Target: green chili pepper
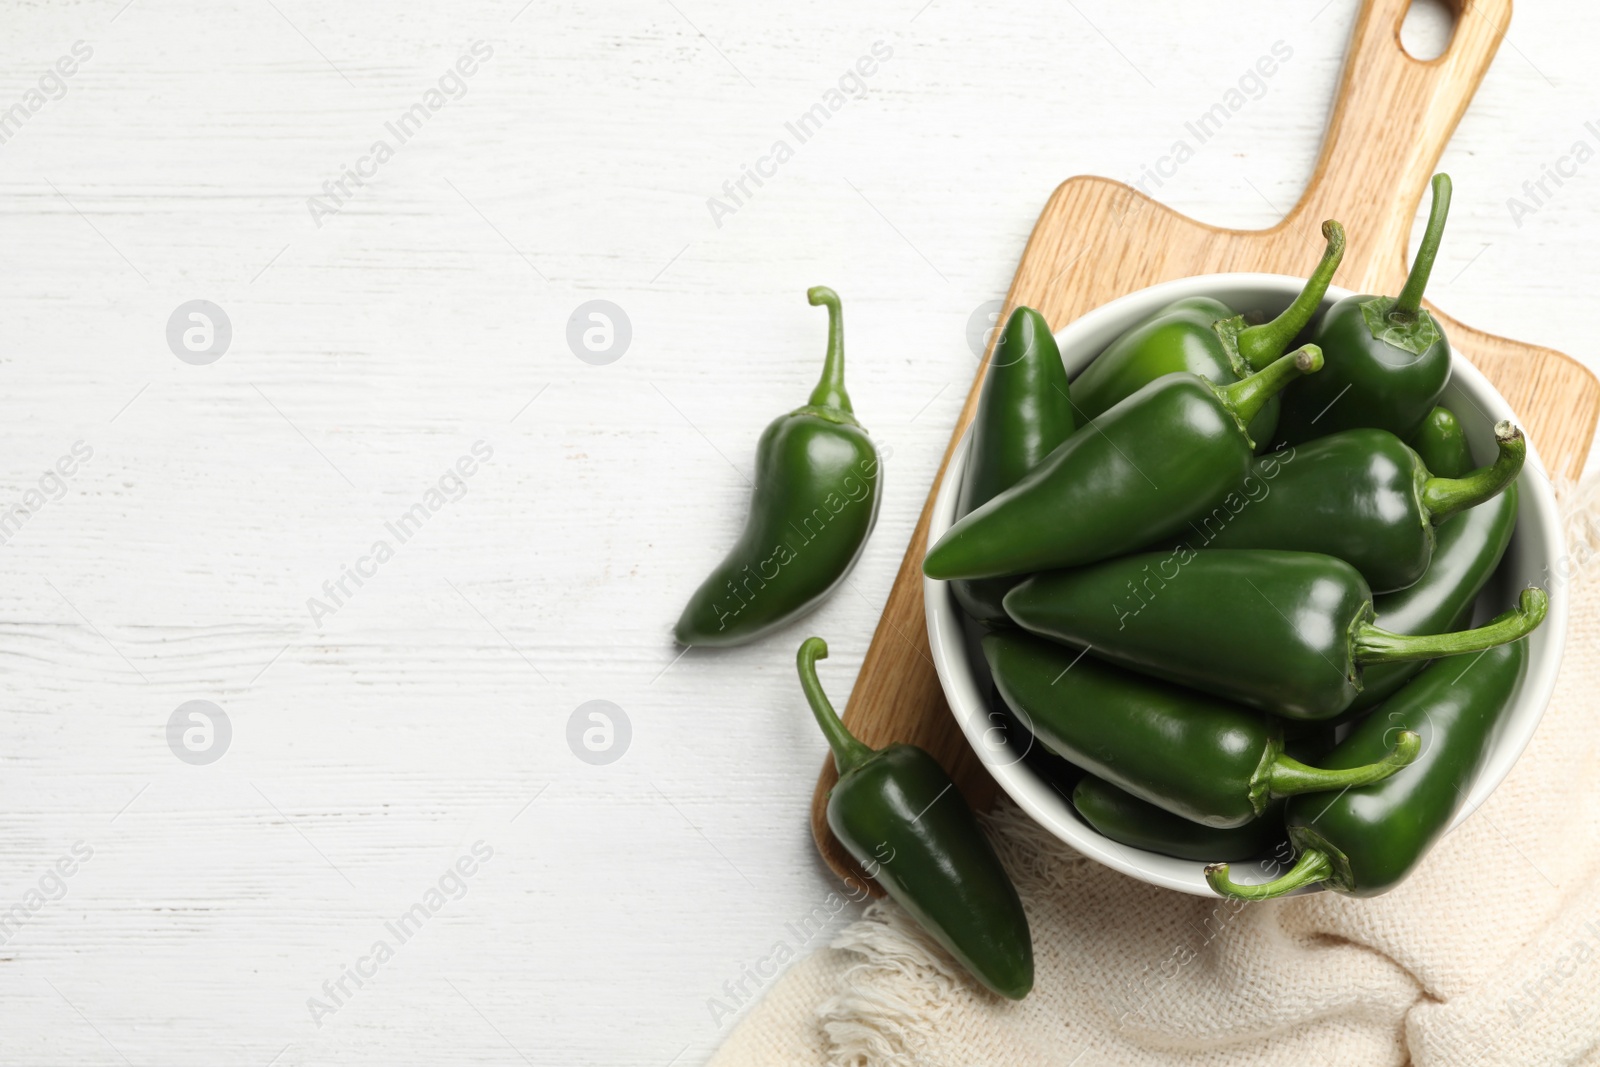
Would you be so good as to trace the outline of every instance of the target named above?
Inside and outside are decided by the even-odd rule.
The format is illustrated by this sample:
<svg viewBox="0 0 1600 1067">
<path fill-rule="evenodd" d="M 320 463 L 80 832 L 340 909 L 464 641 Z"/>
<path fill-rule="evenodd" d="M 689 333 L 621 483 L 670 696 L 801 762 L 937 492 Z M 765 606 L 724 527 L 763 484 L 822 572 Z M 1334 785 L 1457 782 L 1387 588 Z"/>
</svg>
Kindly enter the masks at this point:
<svg viewBox="0 0 1600 1067">
<path fill-rule="evenodd" d="M 1282 355 L 1318 309 L 1346 248 L 1344 230 L 1338 222 L 1329 220 L 1321 230 L 1328 244 L 1320 262 L 1293 303 L 1273 321 L 1253 326 L 1226 305 L 1210 298 L 1188 298 L 1164 307 L 1122 334 L 1080 374 L 1074 383 L 1074 401 L 1085 419 L 1095 419 L 1158 377 L 1185 370 L 1222 385 L 1234 382 L 1266 367 Z M 1269 401 L 1250 422 L 1250 436 L 1263 445 L 1273 442 L 1278 416 L 1277 399 Z"/>
<path fill-rule="evenodd" d="M 1290 802 L 1285 813 L 1290 839 L 1301 851 L 1295 866 L 1278 879 L 1261 885 L 1233 884 L 1226 863 L 1207 867 L 1207 881 L 1218 894 L 1245 899 L 1268 899 L 1320 882 L 1339 892 L 1359 896 L 1377 896 L 1401 882 L 1446 830 L 1482 767 L 1498 720 L 1511 702 L 1528 663 L 1527 642 L 1516 642 L 1475 655 L 1444 658 L 1432 664 L 1382 709 L 1361 722 L 1328 758 L 1333 765 L 1357 764 L 1382 751 L 1389 737 L 1404 730 L 1421 735 L 1422 751 L 1413 767 L 1387 781 L 1351 789 L 1331 801 L 1318 797 L 1310 803 Z M 1543 601 L 1543 590 L 1530 590 Z"/>
<path fill-rule="evenodd" d="M 1310 340 L 1325 349 L 1327 372 L 1284 392 L 1278 438 L 1291 445 L 1341 430 L 1360 427 L 1384 428 L 1405 439 L 1415 432 L 1446 387 L 1452 367 L 1449 343 L 1434 317 L 1419 305 L 1438 251 L 1450 203 L 1451 185 L 1447 175 L 1439 174 L 1433 178 L 1433 200 L 1427 228 L 1400 297 L 1365 295 L 1351 296 L 1331 306 L 1310 334 Z"/>
<path fill-rule="evenodd" d="M 1349 429 L 1273 456 L 1277 471 L 1270 481 L 1259 459 L 1252 472 L 1266 489 L 1265 494 L 1238 509 L 1219 530 L 1208 523 L 1205 540 L 1191 539 L 1192 547 L 1239 549 L 1276 549 L 1325 553 L 1347 561 L 1360 572 L 1374 591 L 1385 592 L 1410 586 L 1425 573 L 1435 547 L 1435 524 L 1498 494 L 1518 476 L 1527 450 L 1521 431 L 1507 421 L 1494 427 L 1499 456 L 1494 463 L 1459 478 L 1436 477 L 1424 466 L 1419 455 L 1387 430 Z"/>
<path fill-rule="evenodd" d="M 991 680 L 986 706 L 988 713 L 985 746 L 1000 754 L 999 758 L 1014 759 L 1015 752 L 1020 752 L 1023 763 L 1066 800 L 1070 801 L 1072 790 L 1085 774 L 1083 770 L 1057 754 L 1035 737 L 1030 729 L 1015 715 L 1004 701 Z M 999 742 L 1008 747 L 1000 750 Z M 978 647 L 974 638 L 974 652 Z"/>
<path fill-rule="evenodd" d="M 1437 476 L 1455 478 L 1463 477 L 1473 466 L 1472 457 L 1464 428 L 1455 414 L 1445 407 L 1436 406 L 1429 413 L 1423 423 L 1407 442 L 1419 455 L 1427 469 Z"/>
<path fill-rule="evenodd" d="M 1090 776 L 1082 779 L 1072 793 L 1072 804 L 1080 816 L 1101 835 L 1121 844 L 1178 858 L 1197 861 L 1240 860 L 1266 855 L 1286 839 L 1280 808 L 1282 802 L 1274 802 L 1265 814 L 1238 827 L 1220 828 L 1204 826 L 1161 809 L 1101 779 Z"/>
<path fill-rule="evenodd" d="M 1467 511 L 1440 527 L 1431 564 L 1420 580 L 1408 588 L 1374 597 L 1375 623 L 1392 632 L 1403 634 L 1437 634 L 1468 625 L 1477 595 L 1495 572 L 1509 545 L 1517 523 L 1518 489 L 1514 483 L 1498 496 Z M 1418 661 L 1376 664 L 1364 669 L 1364 687 L 1344 716 L 1364 712 L 1391 696 L 1426 664 Z"/>
<path fill-rule="evenodd" d="M 1544 620 L 1546 599 L 1524 592 L 1520 609 L 1505 613 L 1479 629 L 1435 635 L 1402 635 L 1374 626 L 1374 601 L 1366 583 L 1350 564 L 1327 555 L 1268 550 L 1191 550 L 1184 545 L 1172 553 L 1133 555 L 1077 570 L 1035 575 L 1005 597 L 1006 612 L 1022 627 L 1042 636 L 1088 649 L 1102 659 L 1288 718 L 1309 721 L 1328 719 L 1347 709 L 1361 691 L 1363 666 L 1481 651 L 1525 636 Z"/>
<path fill-rule="evenodd" d="M 992 353 L 973 422 L 965 475 L 957 501 L 957 516 L 965 515 L 1018 482 L 1073 433 L 1076 425 L 1067 377 L 1056 343 L 1042 314 L 1030 308 L 1016 307 Z M 969 616 L 986 623 L 1007 622 L 1001 600 L 1016 580 L 1001 578 L 952 584 L 952 593 Z"/>
<path fill-rule="evenodd" d="M 1169 537 L 1218 501 L 1249 473 L 1254 447 L 1245 428 L 1266 401 L 1292 379 L 1319 369 L 1322 357 L 1314 346 L 1307 346 L 1238 382 L 1218 387 L 1189 372 L 1172 373 L 1150 383 L 1072 435 L 1021 481 L 955 523 L 924 558 L 924 574 L 936 579 L 999 577 L 1094 562 L 1125 551 L 1127 547 Z"/>
<path fill-rule="evenodd" d="M 1108 782 L 1079 772 L 1080 780 L 1072 794 L 1072 802 L 1079 815 L 1103 836 L 1122 844 L 1178 858 L 1199 861 L 1234 860 L 1288 853 L 1288 842 L 1283 820 L 1284 799 L 1274 799 L 1261 816 L 1241 826 L 1228 828 L 1208 827 L 1173 814 Z M 1317 764 L 1334 746 L 1334 731 L 1321 724 L 1285 724 L 1284 748 L 1291 758 Z"/>
<path fill-rule="evenodd" d="M 996 630 L 982 638 L 983 651 L 1004 701 L 1028 724 L 1040 742 L 1081 768 L 1172 814 L 1212 828 L 1242 827 L 1267 811 L 1272 798 L 1322 790 L 1337 790 L 1389 776 L 1416 756 L 1415 735 L 1399 737 L 1392 752 L 1364 767 L 1331 771 L 1306 765 L 1284 753 L 1284 726 L 1275 719 L 1184 688 L 1129 672 L 1017 630 Z"/>
<path fill-rule="evenodd" d="M 880 464 L 875 446 L 855 418 L 844 383 L 842 314 L 838 294 L 824 286 L 808 290 L 810 304 L 828 306 L 830 329 L 823 373 L 807 404 L 771 422 L 758 441 L 753 497 L 745 528 L 734 548 L 694 593 L 676 625 L 675 638 L 683 645 L 730 646 L 748 642 L 818 606 L 853 568 L 874 525 L 880 501 Z"/>
<path fill-rule="evenodd" d="M 798 648 L 797 667 L 806 698 L 832 750 L 839 777 L 828 798 L 827 817 L 830 828 L 855 859 L 911 916 L 990 990 L 1019 1001 L 1032 989 L 1034 971 L 1030 928 L 1018 894 L 969 806 L 939 764 L 923 748 L 899 743 L 874 751 L 849 733 L 835 713 L 817 678 L 815 662 L 827 656 L 826 642 L 812 636 Z"/>
</svg>

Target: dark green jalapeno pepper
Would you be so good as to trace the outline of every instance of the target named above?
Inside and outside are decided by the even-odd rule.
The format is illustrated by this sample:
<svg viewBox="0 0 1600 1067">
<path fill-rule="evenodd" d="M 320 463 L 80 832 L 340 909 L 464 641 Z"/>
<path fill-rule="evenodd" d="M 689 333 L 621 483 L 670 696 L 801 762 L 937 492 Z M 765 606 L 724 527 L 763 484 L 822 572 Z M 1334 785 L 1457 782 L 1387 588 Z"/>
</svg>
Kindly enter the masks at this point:
<svg viewBox="0 0 1600 1067">
<path fill-rule="evenodd" d="M 1081 779 L 1074 788 L 1071 799 L 1076 812 L 1096 831 L 1118 843 L 1178 858 L 1199 861 L 1238 860 L 1288 852 L 1288 844 L 1283 819 L 1284 799 L 1273 800 L 1262 815 L 1242 826 L 1227 828 L 1208 827 L 1173 814 L 1108 782 L 1079 772 Z M 1334 731 L 1321 724 L 1302 725 L 1285 723 L 1285 751 L 1294 759 L 1315 764 L 1334 747 Z"/>
<path fill-rule="evenodd" d="M 994 347 L 973 421 L 965 475 L 957 500 L 957 516 L 965 515 L 1015 484 L 1072 434 L 1077 426 L 1066 373 L 1056 343 L 1043 316 L 1033 308 L 1016 307 Z M 997 578 L 952 584 L 952 593 L 969 616 L 982 622 L 1007 622 L 1001 600 L 1016 580 Z"/>
<path fill-rule="evenodd" d="M 1383 782 L 1354 788 L 1331 801 L 1318 797 L 1310 804 L 1291 801 L 1285 811 L 1290 840 L 1301 850 L 1295 866 L 1279 878 L 1261 885 L 1238 885 L 1231 880 L 1225 862 L 1207 868 L 1207 882 L 1221 895 L 1254 900 L 1274 898 L 1319 881 L 1335 891 L 1356 896 L 1373 896 L 1388 891 L 1404 879 L 1445 831 L 1465 800 L 1487 754 L 1489 742 L 1527 667 L 1527 643 L 1518 641 L 1479 654 L 1445 658 L 1430 665 L 1387 704 L 1357 725 L 1327 759 L 1332 766 L 1359 765 L 1404 730 L 1422 736 L 1422 753 L 1407 771 Z"/>
<path fill-rule="evenodd" d="M 1307 346 L 1240 381 L 1219 387 L 1189 372 L 1172 373 L 1150 383 L 1072 435 L 1019 483 L 955 522 L 924 559 L 924 574 L 935 579 L 973 579 L 1023 574 L 1048 568 L 1083 565 L 1126 551 L 1127 547 L 1169 537 L 1218 501 L 1249 473 L 1254 447 L 1245 427 L 1268 399 L 1292 379 L 1319 369 L 1322 355 L 1312 346 Z"/>
<path fill-rule="evenodd" d="M 1419 455 L 1427 469 L 1437 476 L 1459 478 L 1473 468 L 1472 457 L 1464 428 L 1455 414 L 1443 406 L 1436 406 L 1429 413 L 1423 423 L 1407 442 Z"/>
<path fill-rule="evenodd" d="M 1269 854 L 1276 845 L 1287 840 L 1281 814 L 1281 802 L 1272 804 L 1264 815 L 1236 828 L 1207 827 L 1166 811 L 1100 779 L 1088 775 L 1079 782 L 1072 793 L 1072 805 L 1085 822 L 1102 835 L 1121 844 L 1182 859 L 1199 861 L 1242 860 Z"/>
<path fill-rule="evenodd" d="M 1003 700 L 1028 724 L 1039 741 L 1075 765 L 1172 814 L 1212 828 L 1241 827 L 1264 814 L 1275 797 L 1343 788 L 1389 776 L 1416 756 L 1417 738 L 1410 734 L 1396 738 L 1393 752 L 1362 767 L 1329 771 L 1302 763 L 1284 753 L 1284 727 L 1276 719 L 1185 688 L 1129 672 L 1018 630 L 997 630 L 983 637 L 983 651 Z"/>
<path fill-rule="evenodd" d="M 849 733 L 832 708 L 816 675 L 816 660 L 827 657 L 827 645 L 815 636 L 801 644 L 796 663 L 806 698 L 832 750 L 839 777 L 828 797 L 827 820 L 837 838 L 883 889 L 988 989 L 1019 1001 L 1032 989 L 1034 970 L 1030 929 L 1019 896 L 969 806 L 939 764 L 923 748 L 899 743 L 874 751 Z"/>
<path fill-rule="evenodd" d="M 1450 344 L 1434 318 L 1420 303 L 1437 254 L 1450 203 L 1451 186 L 1448 176 L 1440 173 L 1433 178 L 1433 199 L 1427 228 L 1400 297 L 1365 295 L 1350 296 L 1330 307 L 1307 338 L 1323 348 L 1328 368 L 1313 381 L 1302 382 L 1284 392 L 1278 434 L 1280 440 L 1292 445 L 1341 430 L 1362 427 L 1384 428 L 1403 438 L 1409 437 L 1432 409 L 1449 381 L 1451 362 Z"/>
<path fill-rule="evenodd" d="M 1438 542 L 1428 569 L 1418 581 L 1406 589 L 1374 597 L 1375 624 L 1399 634 L 1438 634 L 1468 625 L 1478 594 L 1497 569 L 1517 526 L 1518 488 L 1513 484 L 1498 496 L 1463 513 L 1439 528 Z M 1343 715 L 1348 716 L 1366 711 L 1391 696 L 1426 665 L 1421 661 L 1374 664 L 1363 671 L 1363 690 Z"/>
<path fill-rule="evenodd" d="M 1503 614 L 1479 629 L 1432 635 L 1399 635 L 1373 625 L 1374 601 L 1367 585 L 1351 565 L 1327 555 L 1281 551 L 1191 550 L 1184 546 L 1170 554 L 1132 555 L 1082 569 L 1037 575 L 1017 586 L 1005 599 L 1006 612 L 1023 628 L 1050 639 L 1092 649 L 1094 657 L 1295 720 L 1326 720 L 1346 710 L 1362 690 L 1363 666 L 1475 652 L 1524 637 L 1543 621 L 1547 599 L 1525 592 L 1519 609 Z"/>
<path fill-rule="evenodd" d="M 1494 463 L 1459 478 L 1437 477 L 1424 466 L 1419 455 L 1387 430 L 1349 429 L 1273 455 L 1277 475 L 1268 482 L 1260 459 L 1251 472 L 1267 487 L 1266 493 L 1238 510 L 1220 529 L 1205 525 L 1206 539 L 1190 538 L 1191 547 L 1307 551 L 1335 556 L 1355 566 L 1376 593 L 1408 587 L 1424 574 L 1435 550 L 1435 524 L 1498 494 L 1518 476 L 1527 450 L 1521 431 L 1507 421 L 1494 427 L 1499 454 Z"/>
<path fill-rule="evenodd" d="M 1330 219 L 1322 227 L 1327 246 L 1320 262 L 1293 303 L 1273 321 L 1248 327 L 1245 318 L 1217 300 L 1202 297 L 1183 299 L 1159 310 L 1121 335 L 1078 376 L 1074 383 L 1074 401 L 1085 419 L 1094 419 L 1157 378 L 1180 370 L 1194 373 L 1220 385 L 1235 382 L 1271 364 L 1284 353 L 1318 309 L 1346 248 L 1343 227 Z M 1251 437 L 1263 446 L 1273 442 L 1278 416 L 1278 402 L 1271 399 L 1250 422 Z"/>
<path fill-rule="evenodd" d="M 808 290 L 809 303 L 828 307 L 830 329 L 822 377 L 805 405 L 769 423 L 758 442 L 753 497 L 744 531 L 731 551 L 691 597 L 675 628 L 676 641 L 685 645 L 728 646 L 746 643 L 817 607 L 844 578 L 860 556 L 876 519 L 880 498 L 880 464 L 875 446 L 854 416 L 844 384 L 843 326 L 839 296 L 826 286 Z"/>
</svg>

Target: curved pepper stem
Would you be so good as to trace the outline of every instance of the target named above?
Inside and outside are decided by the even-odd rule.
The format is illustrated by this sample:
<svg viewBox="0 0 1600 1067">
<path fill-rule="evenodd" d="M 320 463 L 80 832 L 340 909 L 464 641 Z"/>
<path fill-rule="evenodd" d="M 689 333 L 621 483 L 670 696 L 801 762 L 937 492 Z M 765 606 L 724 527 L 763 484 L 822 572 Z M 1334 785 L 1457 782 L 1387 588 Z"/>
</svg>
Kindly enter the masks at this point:
<svg viewBox="0 0 1600 1067">
<path fill-rule="evenodd" d="M 1236 344 L 1240 356 L 1252 370 L 1261 370 L 1279 357 L 1307 324 L 1320 306 L 1344 253 L 1346 242 L 1344 230 L 1340 222 L 1329 220 L 1323 223 L 1322 232 L 1327 244 L 1321 260 L 1292 304 L 1273 320 L 1243 330 L 1237 335 Z"/>
<path fill-rule="evenodd" d="M 1439 249 L 1451 201 L 1452 183 L 1447 174 L 1439 173 L 1432 178 L 1432 200 L 1429 218 L 1424 235 L 1402 291 L 1389 312 L 1389 318 L 1400 323 L 1407 323 L 1415 319 Z"/>
<path fill-rule="evenodd" d="M 1247 426 L 1273 396 L 1299 377 L 1320 370 L 1324 362 L 1321 349 L 1313 344 L 1308 344 L 1293 352 L 1278 358 L 1265 368 L 1232 384 L 1214 387 L 1221 400 L 1234 414 L 1242 426 Z"/>
<path fill-rule="evenodd" d="M 837 293 L 829 287 L 819 286 L 807 290 L 808 302 L 813 306 L 826 305 L 829 315 L 829 332 L 824 366 L 821 377 L 808 402 L 809 407 L 838 410 L 853 415 L 853 410 L 844 383 L 844 351 L 841 301 Z"/>
<path fill-rule="evenodd" d="M 1374 763 L 1348 769 L 1331 769 L 1312 767 L 1281 754 L 1274 759 L 1268 771 L 1267 782 L 1271 795 L 1280 797 L 1312 792 L 1340 790 L 1372 784 L 1387 778 L 1415 761 L 1421 750 L 1421 739 L 1417 733 L 1407 730 L 1400 733 L 1388 754 Z"/>
<path fill-rule="evenodd" d="M 797 667 L 802 688 L 819 725 L 833 752 L 836 768 L 841 776 L 864 763 L 876 754 L 873 750 L 850 734 L 835 711 L 823 690 L 816 671 L 816 660 L 828 658 L 827 642 L 817 636 L 804 640 L 797 653 Z"/>
<path fill-rule="evenodd" d="M 1209 886 L 1221 896 L 1245 900 L 1265 900 L 1285 895 L 1303 887 L 1325 881 L 1333 875 L 1333 867 L 1327 855 L 1316 849 L 1306 849 L 1301 852 L 1294 867 L 1273 881 L 1257 885 L 1240 885 L 1230 880 L 1228 863 L 1217 863 L 1206 866 L 1204 873 Z"/>
<path fill-rule="evenodd" d="M 1421 495 L 1422 505 L 1436 523 L 1458 512 L 1475 506 L 1499 494 L 1518 476 L 1524 464 L 1526 453 L 1526 442 L 1522 431 L 1509 421 L 1501 421 L 1493 428 L 1499 454 L 1492 464 L 1470 472 L 1460 478 L 1429 477 L 1424 484 Z"/>
<path fill-rule="evenodd" d="M 1523 638 L 1539 626 L 1547 614 L 1549 598 L 1545 589 L 1530 586 L 1522 591 L 1518 608 L 1503 614 L 1476 629 L 1436 635 L 1399 635 L 1370 624 L 1362 625 L 1354 638 L 1354 657 L 1357 664 L 1367 665 L 1429 659 L 1482 651 Z"/>
</svg>

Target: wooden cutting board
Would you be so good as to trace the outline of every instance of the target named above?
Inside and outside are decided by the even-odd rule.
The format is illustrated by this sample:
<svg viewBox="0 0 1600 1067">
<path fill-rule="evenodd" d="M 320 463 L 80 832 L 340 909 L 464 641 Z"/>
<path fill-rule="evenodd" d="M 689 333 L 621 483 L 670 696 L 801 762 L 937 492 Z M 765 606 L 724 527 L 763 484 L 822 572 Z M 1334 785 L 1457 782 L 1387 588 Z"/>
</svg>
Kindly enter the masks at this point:
<svg viewBox="0 0 1600 1067">
<path fill-rule="evenodd" d="M 1457 0 L 1454 39 L 1440 56 L 1424 63 L 1408 56 L 1400 43 L 1400 28 L 1411 0 L 1364 0 L 1317 168 L 1301 200 L 1277 226 L 1259 231 L 1220 229 L 1180 215 L 1124 184 L 1098 177 L 1075 177 L 1059 185 L 1044 208 L 1024 250 L 1000 322 L 1019 304 L 1035 307 L 1057 330 L 1083 313 L 1122 295 L 1166 280 L 1214 272 L 1258 271 L 1305 276 L 1321 253 L 1320 222 L 1338 218 L 1349 234 L 1349 247 L 1335 282 L 1358 292 L 1399 293 L 1407 270 L 1407 246 L 1419 203 L 1444 148 L 1493 57 L 1512 16 L 1512 0 Z M 921 570 L 935 493 L 955 448 L 974 413 L 987 362 L 986 355 L 957 423 L 848 702 L 843 719 L 853 733 L 874 749 L 898 740 L 923 746 L 940 761 L 975 808 L 992 805 L 997 789 L 949 712 L 928 648 Z M 1600 411 L 1600 383 L 1580 364 L 1559 352 L 1494 336 L 1462 324 L 1429 304 L 1456 349 L 1489 377 L 1518 413 L 1553 477 L 1576 478 L 1585 462 Z M 870 882 L 833 836 L 825 820 L 826 796 L 837 778 L 831 759 L 826 761 L 812 801 L 812 830 L 822 854 L 834 871 Z"/>
</svg>

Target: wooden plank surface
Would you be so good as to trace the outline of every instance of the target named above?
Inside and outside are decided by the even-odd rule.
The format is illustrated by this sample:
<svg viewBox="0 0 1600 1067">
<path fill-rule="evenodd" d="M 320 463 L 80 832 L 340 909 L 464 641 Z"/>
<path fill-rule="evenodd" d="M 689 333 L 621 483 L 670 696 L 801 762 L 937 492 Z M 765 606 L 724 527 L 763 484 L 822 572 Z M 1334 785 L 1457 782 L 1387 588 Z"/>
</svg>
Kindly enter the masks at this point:
<svg viewBox="0 0 1600 1067">
<path fill-rule="evenodd" d="M 837 700 L 849 692 L 976 366 L 967 327 L 1004 297 L 1039 209 L 1064 175 L 1096 173 L 1134 182 L 1281 40 L 1293 54 L 1154 194 L 1187 216 L 1241 229 L 1276 223 L 1311 174 L 1355 7 L 1256 0 L 1170 5 L 1156 32 L 1142 7 L 1091 0 L 1043 16 L 1037 3 L 834 3 L 777 8 L 720 0 L 565 3 L 95 0 L 3 6 L 0 103 L 20 102 L 80 39 L 94 51 L 0 147 L 0 504 L 19 502 L 79 439 L 94 452 L 0 551 L 0 912 L 25 899 L 81 839 L 94 853 L 0 948 L 0 1063 L 33 1065 L 690 1064 L 704 1061 L 752 997 L 856 910 L 826 911 L 838 881 L 817 859 L 804 823 L 823 747 L 793 681 L 793 647 L 814 631 L 832 644 L 822 675 Z M 1526 4 L 1445 157 L 1458 189 L 1433 294 L 1472 324 L 1593 359 L 1595 315 L 1581 280 L 1600 270 L 1595 163 L 1518 219 L 1505 204 L 1587 134 L 1600 76 L 1588 53 L 1600 13 L 1574 0 Z M 802 401 L 817 375 L 825 322 L 803 292 L 825 282 L 844 294 L 851 396 L 888 459 L 883 514 L 850 586 L 794 629 L 736 653 L 676 655 L 667 627 L 741 522 L 755 437 L 770 418 Z M 481 439 L 495 456 L 319 628 L 306 607 Z M 307 1007 L 481 838 L 495 856 L 320 1027 Z M 481 38 L 495 54 L 319 227 L 308 207 Z M 894 54 L 719 227 L 707 206 L 882 39 Z M 165 337 L 172 311 L 193 298 L 216 302 L 234 326 L 230 351 L 207 367 L 177 360 Z M 228 753 L 209 767 L 182 763 L 167 746 L 167 720 L 188 700 L 215 701 L 234 728 Z M 616 302 L 632 320 L 632 345 L 609 366 L 580 362 L 565 340 L 569 315 L 593 298 Z M 631 718 L 632 746 L 611 765 L 581 763 L 566 743 L 568 719 L 589 700 L 611 700 Z"/>
</svg>

